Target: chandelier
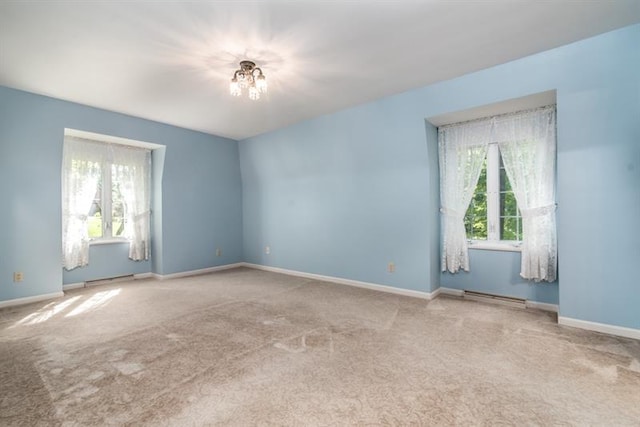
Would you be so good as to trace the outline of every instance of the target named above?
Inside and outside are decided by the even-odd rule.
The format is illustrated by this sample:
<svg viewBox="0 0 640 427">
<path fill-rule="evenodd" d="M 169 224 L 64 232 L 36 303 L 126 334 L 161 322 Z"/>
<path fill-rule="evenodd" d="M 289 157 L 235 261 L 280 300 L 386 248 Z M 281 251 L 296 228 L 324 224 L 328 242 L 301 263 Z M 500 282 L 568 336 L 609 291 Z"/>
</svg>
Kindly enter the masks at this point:
<svg viewBox="0 0 640 427">
<path fill-rule="evenodd" d="M 267 93 L 267 85 L 266 78 L 261 69 L 252 61 L 245 60 L 240 62 L 240 68 L 235 71 L 230 83 L 230 94 L 233 96 L 240 96 L 242 93 L 242 89 L 248 89 L 248 95 L 251 100 L 258 100 L 260 97 L 260 93 Z"/>
</svg>

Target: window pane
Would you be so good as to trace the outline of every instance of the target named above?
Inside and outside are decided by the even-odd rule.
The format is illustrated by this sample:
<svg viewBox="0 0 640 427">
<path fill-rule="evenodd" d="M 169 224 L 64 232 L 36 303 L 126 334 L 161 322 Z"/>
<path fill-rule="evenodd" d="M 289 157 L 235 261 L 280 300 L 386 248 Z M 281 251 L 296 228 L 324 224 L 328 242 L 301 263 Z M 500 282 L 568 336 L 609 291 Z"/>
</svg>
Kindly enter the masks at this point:
<svg viewBox="0 0 640 427">
<path fill-rule="evenodd" d="M 500 236 L 501 240 L 507 240 L 518 241 L 522 240 L 521 225 L 521 217 L 501 217 L 500 221 L 501 223 L 501 234 Z"/>
<path fill-rule="evenodd" d="M 502 157 L 500 155 L 500 204 L 499 208 L 500 222 L 500 240 L 518 241 L 522 241 L 522 222 L 517 203 L 513 190 L 505 170 Z"/>
<path fill-rule="evenodd" d="M 87 221 L 88 219 L 88 234 L 89 238 L 99 238 L 103 236 L 102 221 L 102 189 L 101 178 L 99 179 L 96 191 L 93 202 L 89 211 Z"/>
<path fill-rule="evenodd" d="M 474 195 L 464 218 L 465 228 L 468 239 L 479 240 L 487 240 L 487 169 L 486 160 L 485 160 Z"/>
<path fill-rule="evenodd" d="M 512 191 L 512 189 L 511 185 L 504 168 L 502 165 L 502 158 L 500 158 L 501 165 L 500 172 L 500 191 Z"/>
<path fill-rule="evenodd" d="M 518 209 L 516 200 L 513 192 L 504 192 L 500 194 L 500 216 L 518 216 Z"/>
<path fill-rule="evenodd" d="M 117 178 L 116 168 L 122 168 L 123 166 L 112 165 L 112 236 L 115 237 L 122 236 L 124 232 L 124 215 L 125 205 L 121 190 L 121 185 Z"/>
</svg>

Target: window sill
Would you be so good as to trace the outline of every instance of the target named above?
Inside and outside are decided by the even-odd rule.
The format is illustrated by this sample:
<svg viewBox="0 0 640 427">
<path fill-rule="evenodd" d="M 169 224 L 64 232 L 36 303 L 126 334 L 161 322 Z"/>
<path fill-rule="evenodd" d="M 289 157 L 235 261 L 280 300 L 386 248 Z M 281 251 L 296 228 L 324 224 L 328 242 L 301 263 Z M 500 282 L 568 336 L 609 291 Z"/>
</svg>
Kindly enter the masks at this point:
<svg viewBox="0 0 640 427">
<path fill-rule="evenodd" d="M 468 242 L 468 249 L 487 250 L 498 251 L 517 252 L 521 252 L 521 244 L 518 242 L 498 242 L 476 241 Z"/>
<path fill-rule="evenodd" d="M 103 238 L 91 240 L 89 243 L 91 245 L 101 245 L 110 244 L 127 243 L 130 241 L 129 240 L 125 238 L 119 238 L 115 237 L 117 238 Z"/>
</svg>

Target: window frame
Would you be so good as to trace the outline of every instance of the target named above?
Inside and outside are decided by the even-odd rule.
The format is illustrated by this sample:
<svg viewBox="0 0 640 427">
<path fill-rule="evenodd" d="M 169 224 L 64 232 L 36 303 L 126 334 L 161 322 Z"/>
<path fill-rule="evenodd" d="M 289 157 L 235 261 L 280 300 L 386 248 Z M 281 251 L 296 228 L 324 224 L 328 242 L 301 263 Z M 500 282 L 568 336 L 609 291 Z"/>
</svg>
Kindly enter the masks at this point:
<svg viewBox="0 0 640 427">
<path fill-rule="evenodd" d="M 521 252 L 522 241 L 504 240 L 500 239 L 500 155 L 499 147 L 497 142 L 490 142 L 487 148 L 486 169 L 486 177 L 487 193 L 486 197 L 487 209 L 487 240 L 467 239 L 468 248 L 472 249 L 502 251 L 517 252 Z"/>
<path fill-rule="evenodd" d="M 109 161 L 104 161 L 101 165 L 101 224 L 102 236 L 98 237 L 89 237 L 89 245 L 99 244 L 122 243 L 126 243 L 132 240 L 124 236 L 113 236 L 113 200 L 112 195 L 113 187 L 112 170 L 113 162 Z"/>
</svg>

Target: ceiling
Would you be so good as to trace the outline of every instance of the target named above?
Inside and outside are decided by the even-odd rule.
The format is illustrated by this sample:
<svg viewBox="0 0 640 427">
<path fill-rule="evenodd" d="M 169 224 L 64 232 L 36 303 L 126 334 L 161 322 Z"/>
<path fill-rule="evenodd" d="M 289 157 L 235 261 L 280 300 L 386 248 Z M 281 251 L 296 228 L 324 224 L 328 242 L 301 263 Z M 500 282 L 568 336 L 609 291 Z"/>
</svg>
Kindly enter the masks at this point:
<svg viewBox="0 0 640 427">
<path fill-rule="evenodd" d="M 640 0 L 524 0 L 322 1 L 192 1 L 188 2 L 156 1 L 59 1 L 33 2 L 4 0 L 0 5 L 0 85 L 11 87 L 231 138 L 242 139 L 365 102 L 451 78 L 562 45 L 640 21 Z M 268 77 L 269 93 L 258 101 L 229 96 L 228 81 L 242 59 L 255 60 Z"/>
</svg>

